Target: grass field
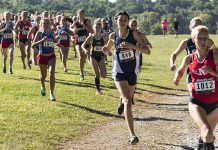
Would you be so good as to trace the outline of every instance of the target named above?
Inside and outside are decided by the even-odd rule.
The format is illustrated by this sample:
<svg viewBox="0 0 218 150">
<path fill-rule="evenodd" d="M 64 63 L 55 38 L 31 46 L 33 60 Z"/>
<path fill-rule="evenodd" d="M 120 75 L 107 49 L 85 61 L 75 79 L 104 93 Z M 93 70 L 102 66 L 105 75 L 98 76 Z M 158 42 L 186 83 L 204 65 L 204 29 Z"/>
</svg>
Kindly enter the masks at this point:
<svg viewBox="0 0 218 150">
<path fill-rule="evenodd" d="M 16 47 L 15 52 L 14 66 L 13 69 L 14 74 L 12 75 L 0 73 L 0 149 L 8 150 L 35 149 L 39 150 L 58 149 L 66 141 L 85 133 L 90 129 L 113 119 L 116 112 L 116 108 L 118 103 L 119 95 L 111 78 L 111 61 L 109 62 L 108 69 L 108 77 L 105 79 L 101 79 L 102 91 L 104 94 L 97 97 L 95 93 L 94 75 L 90 65 L 87 63 L 85 67 L 85 81 L 79 81 L 79 74 L 78 59 L 73 57 L 73 51 L 71 47 L 68 63 L 69 72 L 65 74 L 58 58 L 56 65 L 56 85 L 55 90 L 56 102 L 49 101 L 49 95 L 45 97 L 40 97 L 40 91 L 39 72 L 37 66 L 33 66 L 31 70 L 24 70 L 22 67 L 19 50 Z M 186 90 L 185 82 L 182 82 L 180 87 L 175 87 L 171 84 L 175 73 L 169 71 L 169 58 L 171 53 L 177 46 L 181 40 L 187 38 L 189 35 L 182 35 L 178 38 L 174 38 L 174 36 L 169 36 L 165 38 L 161 36 L 148 36 L 148 37 L 154 48 L 153 48 L 150 56 L 144 56 L 143 67 L 140 77 L 137 92 L 142 94 L 145 91 L 158 94 L 171 94 L 175 93 L 175 89 L 179 92 L 182 90 Z M 176 64 L 180 64 L 183 56 L 185 55 L 185 51 L 178 59 Z M 218 37 L 214 36 L 210 36 L 217 44 Z M 48 94 L 48 82 L 46 82 L 47 92 Z"/>
</svg>

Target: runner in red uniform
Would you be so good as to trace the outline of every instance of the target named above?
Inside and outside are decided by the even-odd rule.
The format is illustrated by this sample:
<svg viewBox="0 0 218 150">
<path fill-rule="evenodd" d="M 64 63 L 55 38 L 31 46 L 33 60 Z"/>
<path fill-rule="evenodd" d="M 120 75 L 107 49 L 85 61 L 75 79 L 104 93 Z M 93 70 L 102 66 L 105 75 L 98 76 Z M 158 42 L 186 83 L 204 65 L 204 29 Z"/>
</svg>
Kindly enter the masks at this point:
<svg viewBox="0 0 218 150">
<path fill-rule="evenodd" d="M 15 30 L 18 31 L 18 36 L 20 49 L 21 53 L 21 57 L 23 65 L 23 68 L 26 69 L 25 61 L 26 55 L 25 49 L 26 51 L 27 49 L 27 63 L 29 67 L 30 68 L 31 68 L 30 63 L 31 65 L 30 58 L 30 52 L 31 44 L 30 40 L 28 40 L 27 36 L 31 27 L 31 23 L 28 19 L 28 12 L 24 11 L 21 14 L 21 20 L 18 21 L 15 26 Z"/>
<path fill-rule="evenodd" d="M 175 76 L 174 83 L 176 85 L 178 85 L 185 71 L 189 67 L 191 75 L 192 81 L 192 88 L 190 100 L 189 105 L 189 110 L 190 114 L 194 121 L 198 125 L 201 134 L 198 145 L 197 150 L 216 150 L 213 143 L 215 139 L 214 133 L 218 120 L 218 79 L 217 81 L 218 73 L 216 70 L 216 66 L 218 65 L 218 50 L 209 50 L 208 47 L 209 36 L 207 27 L 201 25 L 192 30 L 191 36 L 196 46 L 196 52 L 189 55 L 184 58 L 182 64 L 177 71 Z"/>
</svg>

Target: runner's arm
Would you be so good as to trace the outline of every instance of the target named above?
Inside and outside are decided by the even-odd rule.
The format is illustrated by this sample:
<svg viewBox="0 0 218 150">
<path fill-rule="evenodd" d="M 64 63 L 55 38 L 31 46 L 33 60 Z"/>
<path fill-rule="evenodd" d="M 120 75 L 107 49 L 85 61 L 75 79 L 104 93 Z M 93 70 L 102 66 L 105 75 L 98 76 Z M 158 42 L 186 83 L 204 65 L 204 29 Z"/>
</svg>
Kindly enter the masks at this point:
<svg viewBox="0 0 218 150">
<path fill-rule="evenodd" d="M 31 40 L 31 35 L 33 34 L 35 30 L 33 26 L 30 30 L 30 31 L 27 36 L 29 40 L 30 38 Z"/>
<path fill-rule="evenodd" d="M 187 40 L 182 40 L 184 41 L 180 42 L 179 46 L 177 47 L 175 51 L 171 54 L 170 59 L 170 69 L 171 71 L 175 71 L 176 67 L 176 66 L 175 62 L 177 57 L 187 46 Z"/>
<path fill-rule="evenodd" d="M 152 48 L 152 46 L 148 39 L 147 38 L 146 34 L 142 33 L 140 33 L 140 37 L 142 38 L 143 42 L 145 42 L 148 47 L 151 48 Z"/>
<path fill-rule="evenodd" d="M 174 78 L 173 82 L 175 85 L 179 85 L 179 83 L 184 73 L 187 69 L 189 64 L 190 64 L 191 55 L 187 55 L 189 56 L 185 56 L 183 59 L 182 63 L 178 69 L 175 74 L 175 78 Z"/>
<path fill-rule="evenodd" d="M 114 44 L 115 33 L 111 33 L 109 36 L 109 39 L 107 43 L 103 48 L 103 53 L 105 53 L 107 55 L 112 55 L 111 51 L 110 51 L 112 47 Z"/>
<path fill-rule="evenodd" d="M 86 46 L 88 44 L 90 44 L 93 38 L 92 35 L 89 35 L 81 46 L 83 50 L 85 53 L 89 53 L 90 51 L 90 49 L 87 49 Z"/>
<path fill-rule="evenodd" d="M 37 32 L 32 44 L 32 48 L 34 48 L 44 41 L 44 37 L 43 39 L 41 39 L 42 33 L 41 32 Z"/>
<path fill-rule="evenodd" d="M 150 50 L 147 46 L 143 41 L 141 37 L 140 36 L 140 35 L 137 31 L 133 31 L 133 36 L 136 41 L 140 44 L 140 46 L 132 45 L 133 47 L 132 48 L 141 52 L 142 53 L 150 55 L 151 51 Z"/>
</svg>

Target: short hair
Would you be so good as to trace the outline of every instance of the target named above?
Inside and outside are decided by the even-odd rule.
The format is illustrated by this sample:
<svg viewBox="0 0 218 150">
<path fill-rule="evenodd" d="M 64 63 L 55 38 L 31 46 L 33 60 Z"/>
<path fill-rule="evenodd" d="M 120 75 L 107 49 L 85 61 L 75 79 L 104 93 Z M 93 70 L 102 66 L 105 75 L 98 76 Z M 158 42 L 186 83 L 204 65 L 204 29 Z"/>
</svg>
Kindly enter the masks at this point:
<svg viewBox="0 0 218 150">
<path fill-rule="evenodd" d="M 126 11 L 121 11 L 117 13 L 115 19 L 119 18 L 118 17 L 118 16 L 123 15 L 127 16 L 129 21 L 130 18 L 129 15 Z"/>
<path fill-rule="evenodd" d="M 205 32 L 209 33 L 208 30 L 208 28 L 207 27 L 203 25 L 200 25 L 196 27 L 192 30 L 191 34 L 191 38 L 195 38 L 197 34 L 201 32 Z"/>
</svg>

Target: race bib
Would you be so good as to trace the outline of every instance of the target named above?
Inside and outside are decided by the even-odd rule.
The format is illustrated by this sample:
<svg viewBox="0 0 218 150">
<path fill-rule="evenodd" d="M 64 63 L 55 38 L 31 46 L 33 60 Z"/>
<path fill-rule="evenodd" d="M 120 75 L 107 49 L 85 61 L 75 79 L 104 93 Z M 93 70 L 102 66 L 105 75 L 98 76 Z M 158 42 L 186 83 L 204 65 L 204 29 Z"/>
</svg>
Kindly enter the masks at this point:
<svg viewBox="0 0 218 150">
<path fill-rule="evenodd" d="M 44 47 L 53 47 L 54 46 L 54 42 L 52 41 L 45 41 L 44 43 Z"/>
<path fill-rule="evenodd" d="M 6 33 L 5 35 L 4 33 L 4 38 L 7 39 L 12 39 L 13 38 L 13 34 L 11 33 Z"/>
<path fill-rule="evenodd" d="M 103 47 L 101 46 L 95 46 L 94 48 L 94 52 L 95 51 L 101 52 Z"/>
<path fill-rule="evenodd" d="M 122 62 L 126 62 L 131 60 L 134 59 L 134 53 L 132 49 L 130 50 L 120 51 L 119 56 L 120 61 Z"/>
<path fill-rule="evenodd" d="M 213 80 L 207 80 L 205 81 L 197 81 L 195 84 L 195 90 L 198 94 L 208 92 L 206 93 L 211 93 L 215 92 L 215 81 Z"/>
<path fill-rule="evenodd" d="M 67 40 L 68 38 L 68 36 L 66 35 L 61 35 L 60 39 L 63 40 Z"/>
<path fill-rule="evenodd" d="M 24 35 L 26 35 L 30 32 L 27 30 L 23 30 L 22 33 Z"/>
<path fill-rule="evenodd" d="M 84 42 L 86 40 L 86 36 L 82 36 L 78 37 L 78 42 Z"/>
</svg>

